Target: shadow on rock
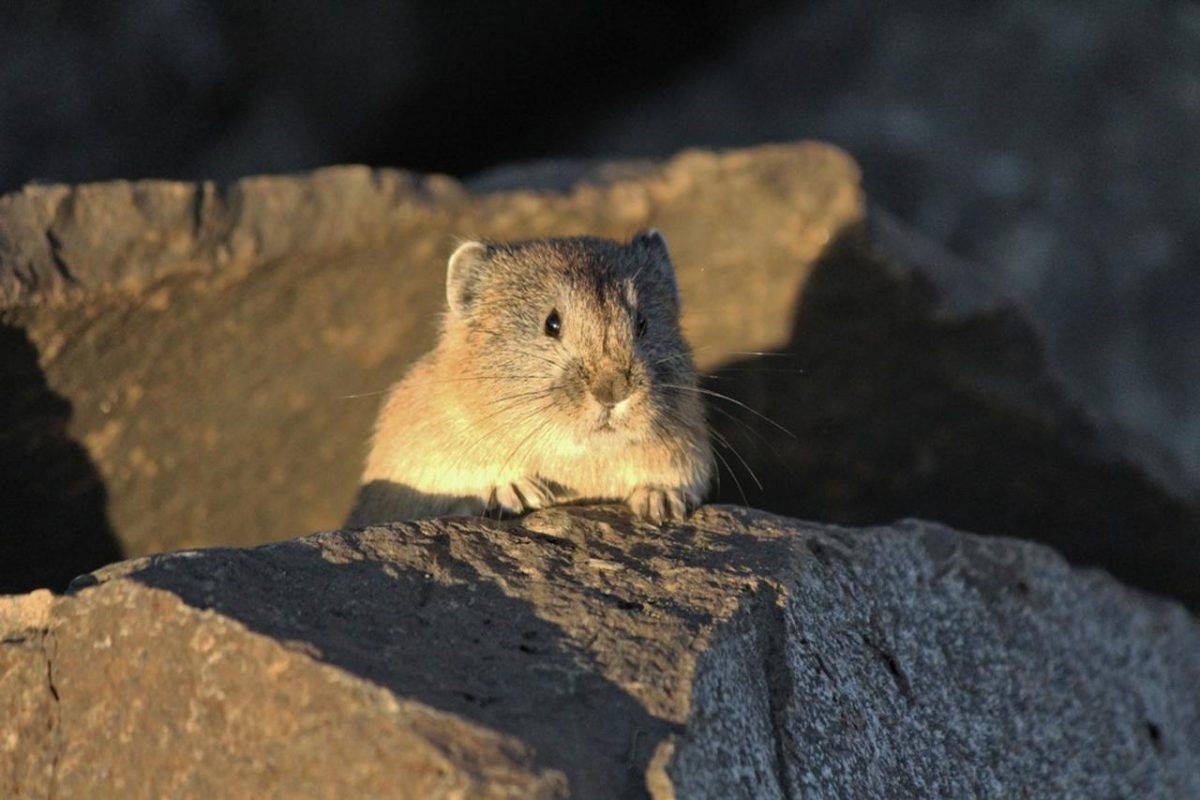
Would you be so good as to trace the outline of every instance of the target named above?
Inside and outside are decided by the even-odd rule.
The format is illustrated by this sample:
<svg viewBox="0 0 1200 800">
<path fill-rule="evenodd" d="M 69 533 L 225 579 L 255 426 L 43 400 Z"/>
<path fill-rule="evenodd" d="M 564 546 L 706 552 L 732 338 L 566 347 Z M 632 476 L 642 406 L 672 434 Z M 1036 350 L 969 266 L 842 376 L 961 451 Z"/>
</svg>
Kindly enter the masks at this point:
<svg viewBox="0 0 1200 800">
<path fill-rule="evenodd" d="M 60 592 L 75 577 L 121 558 L 121 551 L 108 520 L 106 488 L 88 453 L 66 433 L 72 405 L 50 388 L 38 363 L 38 351 L 23 331 L 0 323 L 0 594 L 23 592 L 44 586 Z"/>
<path fill-rule="evenodd" d="M 570 642 L 559 626 L 541 619 L 532 603 L 509 596 L 452 553 L 445 537 L 431 537 L 417 545 L 430 570 L 405 564 L 401 559 L 415 552 L 402 535 L 379 529 L 343 532 L 252 550 L 213 549 L 149 559 L 128 578 L 174 593 L 196 608 L 215 610 L 259 632 L 406 697 L 520 738 L 537 750 L 539 764 L 564 772 L 576 796 L 603 796 L 622 786 L 621 796 L 644 795 L 644 774 L 653 746 L 667 734 L 671 724 L 649 714 L 635 699 L 599 673 L 586 650 Z M 84 577 L 75 588 L 96 582 Z"/>
<path fill-rule="evenodd" d="M 1083 411 L 1067 398 L 1049 372 L 1035 331 L 1016 307 L 998 302 L 961 313 L 949 309 L 940 289 L 925 276 L 884 262 L 872 253 L 863 230 L 854 230 L 839 238 L 815 267 L 798 306 L 790 341 L 778 351 L 728 364 L 705 377 L 704 386 L 746 406 L 712 398 L 710 424 L 738 455 L 720 447 L 727 463 L 720 472 L 720 501 L 746 503 L 791 516 L 858 526 L 915 515 L 979 533 L 1020 537 L 1050 544 L 1075 563 L 1101 566 L 1129 583 L 1200 606 L 1200 511 L 1155 482 L 1125 454 L 1115 451 Z M 764 417 L 791 431 L 788 436 Z"/>
<path fill-rule="evenodd" d="M 396 520 L 434 516 L 444 513 L 444 509 L 451 508 L 459 509 L 458 513 L 472 514 L 479 505 L 478 499 L 469 496 L 437 495 L 419 491 L 404 484 L 382 480 L 374 480 L 360 486 L 352 508 L 344 524 L 345 528 L 357 528 L 366 526 L 382 520 Z"/>
</svg>

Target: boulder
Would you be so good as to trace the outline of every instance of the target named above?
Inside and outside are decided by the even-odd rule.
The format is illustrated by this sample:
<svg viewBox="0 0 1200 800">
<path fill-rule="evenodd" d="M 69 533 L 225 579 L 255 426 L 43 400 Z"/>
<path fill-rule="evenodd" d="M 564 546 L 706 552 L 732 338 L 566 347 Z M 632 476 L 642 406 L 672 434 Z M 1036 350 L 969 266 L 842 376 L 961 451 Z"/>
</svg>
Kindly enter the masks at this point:
<svg viewBox="0 0 1200 800">
<path fill-rule="evenodd" d="M 515 191 L 470 193 L 451 179 L 360 167 L 329 168 L 305 176 L 245 179 L 231 186 L 148 181 L 29 188 L 0 198 L 0 365 L 5 392 L 0 404 L 0 590 L 55 586 L 116 557 L 208 544 L 249 544 L 336 527 L 344 519 L 354 495 L 379 397 L 431 343 L 444 299 L 444 264 L 459 235 L 506 239 L 581 232 L 623 237 L 650 223 L 666 229 L 682 266 L 680 284 L 692 307 L 689 319 L 706 365 L 785 339 L 798 288 L 824 243 L 862 214 L 856 167 L 842 152 L 813 144 L 720 155 L 696 152 L 616 178 L 613 171 L 565 192 Z M 746 265 L 744 241 L 754 242 Z"/>
<path fill-rule="evenodd" d="M 507 521 L 449 518 L 322 534 L 252 549 L 210 549 L 144 557 L 81 578 L 64 598 L 40 593 L 0 601 L 0 717 L 9 721 L 0 740 L 0 795 L 25 797 L 90 796 L 99 787 L 131 796 L 520 797 L 1077 796 L 1184 797 L 1200 791 L 1200 625 L 1179 605 L 1131 591 L 1099 571 L 1073 568 L 1047 548 L 1014 539 L 985 538 L 914 520 L 862 531 L 811 524 L 736 507 L 706 506 L 684 523 L 658 530 L 608 507 L 558 508 Z"/>
<path fill-rule="evenodd" d="M 1111 0 L 1084 5 L 999 2 L 895 4 L 809 0 L 777 4 L 702 60 L 668 81 L 643 83 L 636 96 L 596 111 L 574 137 L 563 137 L 550 153 L 661 156 L 697 142 L 720 147 L 815 136 L 849 151 L 863 167 L 868 196 L 956 253 L 982 265 L 1033 309 L 1056 369 L 1090 407 L 1162 442 L 1200 481 L 1200 327 L 1194 310 L 1200 307 L 1200 197 L 1193 177 L 1200 172 L 1200 62 L 1193 56 L 1200 41 L 1200 15 L 1191 4 L 1172 5 L 1158 13 L 1130 14 L 1127 4 Z"/>
<path fill-rule="evenodd" d="M 61 588 L 76 574 L 124 556 L 206 545 L 248 545 L 340 526 L 353 496 L 379 395 L 430 345 L 443 299 L 444 263 L 456 235 L 506 239 L 585 232 L 620 237 L 649 224 L 665 230 L 678 264 L 687 333 L 695 348 L 726 463 L 716 498 L 825 521 L 864 526 L 916 514 L 964 529 L 1047 540 L 1075 562 L 1105 566 L 1129 582 L 1200 605 L 1200 501 L 1167 465 L 1096 423 L 1063 389 L 1044 358 L 1037 333 L 1020 307 L 988 286 L 984 272 L 944 255 L 876 209 L 867 214 L 856 165 L 835 147 L 804 142 L 720 153 L 689 151 L 661 164 L 563 163 L 497 171 L 468 186 L 443 177 L 342 166 L 295 177 L 249 178 L 228 186 L 148 181 L 28 188 L 0 199 L 0 371 L 7 388 L 0 405 L 0 589 Z"/>
</svg>

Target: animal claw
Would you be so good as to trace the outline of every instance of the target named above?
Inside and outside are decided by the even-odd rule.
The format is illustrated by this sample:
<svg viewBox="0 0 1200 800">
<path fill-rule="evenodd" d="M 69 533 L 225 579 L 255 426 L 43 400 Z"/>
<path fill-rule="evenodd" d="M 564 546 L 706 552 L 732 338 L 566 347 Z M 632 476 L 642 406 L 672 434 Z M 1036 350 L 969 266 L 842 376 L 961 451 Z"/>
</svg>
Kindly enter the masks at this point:
<svg viewBox="0 0 1200 800">
<path fill-rule="evenodd" d="M 555 499 L 554 494 L 548 483 L 537 477 L 517 479 L 511 483 L 494 487 L 489 495 L 488 507 L 514 514 L 520 514 L 552 505 Z"/>
<path fill-rule="evenodd" d="M 661 525 L 667 522 L 684 520 L 696 503 L 695 498 L 681 489 L 650 486 L 643 486 L 635 489 L 626 500 L 626 504 L 635 515 L 656 525 Z"/>
</svg>

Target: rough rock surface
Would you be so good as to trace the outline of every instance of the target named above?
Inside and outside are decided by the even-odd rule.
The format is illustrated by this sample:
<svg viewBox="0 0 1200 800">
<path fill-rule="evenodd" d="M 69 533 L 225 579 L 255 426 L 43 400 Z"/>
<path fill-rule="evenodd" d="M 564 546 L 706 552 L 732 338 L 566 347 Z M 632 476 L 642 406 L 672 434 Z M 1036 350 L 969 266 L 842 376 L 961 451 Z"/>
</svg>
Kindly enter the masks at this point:
<svg viewBox="0 0 1200 800">
<path fill-rule="evenodd" d="M 1161 441 L 1200 478 L 1200 296 L 1200 196 L 1193 182 L 1200 165 L 1200 11 L 1194 3 L 1178 0 L 1133 9 L 1123 2 L 918 2 L 881 4 L 872 0 L 804 0 L 782 3 L 704 62 L 665 84 L 642 84 L 639 97 L 599 111 L 577 139 L 563 138 L 553 153 L 637 157 L 671 153 L 683 146 L 742 146 L 748 143 L 814 137 L 842 146 L 862 164 L 868 196 L 955 252 L 985 266 L 1035 310 L 1056 366 L 1091 407 Z"/>
<path fill-rule="evenodd" d="M 0 587 L 63 586 L 74 575 L 105 563 L 117 548 L 129 555 L 204 544 L 249 544 L 338 526 L 353 498 L 379 396 L 430 343 L 444 300 L 444 263 L 458 235 L 503 239 L 581 233 L 624 236 L 650 223 L 666 230 L 680 262 L 689 326 L 707 365 L 784 340 L 803 277 L 827 241 L 862 215 L 855 164 L 834 148 L 815 144 L 718 155 L 695 152 L 615 180 L 583 183 L 564 193 L 518 191 L 471 194 L 453 180 L 361 167 L 332 168 L 301 177 L 253 178 L 228 186 L 160 182 L 34 187 L 0 198 L 0 398 Z M 96 554 L 80 567 L 81 553 Z"/>
<path fill-rule="evenodd" d="M 1200 794 L 1200 625 L 1179 606 L 1126 589 L 1101 572 L 1075 569 L 1044 547 L 1014 540 L 980 538 L 919 521 L 862 531 L 819 526 L 741 509 L 709 506 L 681 525 L 659 531 L 608 507 L 554 509 L 507 522 L 462 517 L 323 534 L 253 549 L 217 549 L 153 556 L 113 566 L 80 580 L 66 598 L 33 595 L 0 602 L 0 718 L 10 721 L 0 742 L 0 795 L 30 797 L 87 796 L 96 786 L 123 787 L 132 796 L 220 793 L 242 796 L 499 796 L 654 797 L 951 796 L 1008 797 L 1116 796 L 1176 798 Z"/>
<path fill-rule="evenodd" d="M 296 645 L 253 634 L 235 620 L 186 606 L 177 596 L 129 581 L 78 600 L 59 600 L 41 626 L 6 625 L 0 645 L 0 703 L 6 722 L 0 749 L 0 795 L 7 797 L 372 797 L 402 794 L 412 797 L 535 797 L 560 795 L 562 777 L 530 768 L 527 749 L 508 738 L 394 695 L 296 650 Z M 0 621 L 4 604 L 21 603 L 22 598 L 0 598 Z"/>
<path fill-rule="evenodd" d="M 712 423 L 731 447 L 717 497 L 805 517 L 862 526 L 914 514 L 970 530 L 1047 540 L 1075 562 L 1104 565 L 1127 581 L 1200 604 L 1200 507 L 1193 489 L 1162 478 L 1171 474 L 1102 431 L 1069 399 L 1046 366 L 1036 334 L 1021 310 L 987 287 L 982 273 L 926 247 L 878 212 L 866 217 L 857 167 L 835 148 L 809 142 L 722 153 L 687 152 L 663 164 L 568 164 L 491 175 L 468 188 L 446 178 L 356 167 L 334 168 L 296 177 L 246 179 L 231 186 L 151 182 L 29 188 L 0 199 L 0 372 L 12 390 L 0 394 L 0 587 L 62 586 L 75 574 L 126 555 L 208 544 L 249 544 L 339 526 L 351 501 L 378 396 L 429 343 L 443 298 L 444 260 L 457 234 L 508 238 L 589 232 L 621 237 L 646 224 L 663 228 L 678 262 L 687 333 L 709 378 L 706 387 L 754 410 L 710 394 Z M 784 434 L 754 413 L 766 415 L 795 435 Z"/>
</svg>

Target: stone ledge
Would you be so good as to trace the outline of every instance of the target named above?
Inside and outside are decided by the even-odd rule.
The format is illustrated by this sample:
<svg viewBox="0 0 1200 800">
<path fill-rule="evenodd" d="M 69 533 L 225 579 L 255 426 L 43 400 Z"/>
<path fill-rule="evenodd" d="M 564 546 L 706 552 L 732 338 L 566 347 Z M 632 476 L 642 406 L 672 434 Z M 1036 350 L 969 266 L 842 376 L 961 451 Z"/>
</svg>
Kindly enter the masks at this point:
<svg viewBox="0 0 1200 800">
<path fill-rule="evenodd" d="M 1047 548 L 1014 540 L 984 538 L 917 521 L 864 530 L 819 526 L 740 508 L 708 506 L 687 523 L 659 531 L 606 507 L 555 508 L 509 522 L 459 517 L 321 534 L 258 548 L 189 551 L 123 562 L 77 582 L 74 593 L 57 601 L 42 636 L 51 644 L 43 657 L 19 630 L 0 633 L 1 716 L 49 733 L 54 748 L 35 738 L 9 749 L 0 785 L 5 791 L 40 762 L 45 786 L 67 795 L 97 785 L 260 793 L 270 787 L 320 797 L 368 786 L 385 796 L 523 795 L 728 797 L 919 795 L 1179 797 L 1200 792 L 1200 707 L 1191 688 L 1200 684 L 1200 627 L 1180 606 L 1125 589 L 1101 572 L 1073 569 Z"/>
</svg>

